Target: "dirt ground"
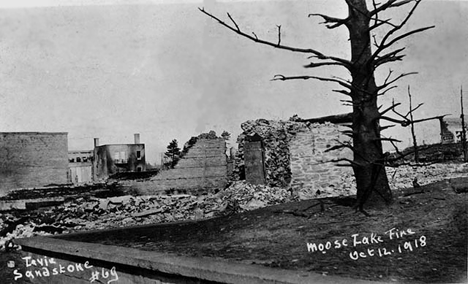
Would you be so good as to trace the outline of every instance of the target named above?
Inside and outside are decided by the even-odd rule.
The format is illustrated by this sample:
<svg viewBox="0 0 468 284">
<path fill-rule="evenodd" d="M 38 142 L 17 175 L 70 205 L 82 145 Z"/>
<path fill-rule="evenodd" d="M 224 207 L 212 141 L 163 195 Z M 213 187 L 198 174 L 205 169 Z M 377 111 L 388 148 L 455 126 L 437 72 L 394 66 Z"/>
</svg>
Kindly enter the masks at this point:
<svg viewBox="0 0 468 284">
<path fill-rule="evenodd" d="M 180 255 L 226 259 L 239 262 L 302 271 L 311 271 L 325 275 L 336 275 L 353 278 L 404 283 L 467 283 L 467 193 L 456 193 L 447 182 L 438 182 L 421 188 L 395 192 L 396 202 L 390 208 L 379 211 L 369 210 L 370 218 L 355 212 L 350 208 L 351 198 L 330 198 L 288 203 L 193 223 L 155 225 L 155 227 L 120 231 L 119 234 L 102 232 L 78 236 L 70 236 L 70 240 L 116 245 L 144 250 L 164 252 Z"/>
</svg>

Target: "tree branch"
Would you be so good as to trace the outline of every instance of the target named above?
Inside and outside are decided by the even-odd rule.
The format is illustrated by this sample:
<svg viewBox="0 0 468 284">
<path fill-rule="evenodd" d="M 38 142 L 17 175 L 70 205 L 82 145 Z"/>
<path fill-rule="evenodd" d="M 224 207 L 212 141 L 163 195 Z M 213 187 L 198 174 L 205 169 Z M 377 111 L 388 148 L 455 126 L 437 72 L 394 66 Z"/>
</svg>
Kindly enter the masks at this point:
<svg viewBox="0 0 468 284">
<path fill-rule="evenodd" d="M 346 95 L 347 96 L 351 96 L 351 93 L 347 91 L 343 90 L 331 90 L 334 92 Z"/>
<path fill-rule="evenodd" d="M 339 84 L 344 87 L 351 89 L 353 88 L 351 84 L 347 82 L 345 82 L 336 78 L 327 78 L 315 76 L 293 76 L 287 77 L 283 75 L 279 74 L 275 75 L 274 75 L 273 79 L 271 79 L 271 81 L 275 81 L 280 80 L 280 81 L 293 80 L 303 80 L 314 79 L 322 81 L 334 82 Z"/>
<path fill-rule="evenodd" d="M 400 24 L 395 26 L 389 31 L 385 35 L 381 41 L 378 48 L 371 57 L 373 61 L 378 55 L 378 54 L 398 41 L 410 35 L 421 32 L 434 27 L 435 26 L 426 27 L 417 29 L 406 33 L 395 38 L 387 43 L 389 39 L 394 33 L 398 31 L 406 24 L 413 14 L 419 4 L 422 0 L 403 0 L 399 1 L 395 0 L 390 0 L 370 12 L 371 15 L 374 15 L 388 8 L 401 6 L 407 4 L 411 2 L 415 2 L 415 4 Z"/>
<path fill-rule="evenodd" d="M 209 13 L 203 8 L 198 8 L 201 12 L 213 19 L 223 26 L 236 33 L 240 35 L 257 43 L 266 45 L 271 46 L 275 48 L 301 53 L 305 53 L 314 54 L 317 58 L 322 60 L 326 59 L 334 61 L 339 63 L 335 65 L 340 65 L 350 70 L 352 63 L 348 60 L 341 58 L 332 56 L 328 56 L 314 49 L 306 48 L 299 48 L 283 45 L 281 43 L 280 37 L 277 43 L 272 42 L 260 39 L 254 32 L 252 37 L 252 35 L 242 32 L 237 24 L 229 14 L 229 19 L 233 22 L 234 26 L 229 25 L 215 16 Z M 280 28 L 278 28 L 279 36 L 280 34 Z"/>
<path fill-rule="evenodd" d="M 278 31 L 278 41 L 277 46 L 280 46 L 281 44 L 281 25 L 277 25 Z"/>
<path fill-rule="evenodd" d="M 377 20 L 376 23 L 369 27 L 367 31 L 369 32 L 385 24 L 387 24 L 393 27 L 396 27 L 396 25 L 390 22 L 391 20 L 392 19 L 383 20 L 379 20 L 375 18 L 372 19 Z"/>
<path fill-rule="evenodd" d="M 399 87 L 397 86 L 393 86 L 389 88 L 378 94 L 378 96 L 381 96 L 385 95 L 386 92 L 391 91 L 389 90 Z"/>
<path fill-rule="evenodd" d="M 401 143 L 402 141 L 400 140 L 389 137 L 389 138 L 382 137 L 380 138 L 376 138 L 372 140 L 377 141 L 385 141 L 396 142 Z"/>
<path fill-rule="evenodd" d="M 392 102 L 392 106 L 391 106 L 380 113 L 380 115 L 383 115 L 389 111 L 402 104 L 400 103 L 394 104 L 396 103 Z"/>
<path fill-rule="evenodd" d="M 386 126 L 382 126 L 380 127 L 380 131 L 382 131 L 392 127 L 395 127 L 395 125 L 390 125 Z"/>
<path fill-rule="evenodd" d="M 315 16 L 323 17 L 324 21 L 319 24 L 325 24 L 325 26 L 329 29 L 333 29 L 338 27 L 344 24 L 345 26 L 349 19 L 347 18 L 344 19 L 331 17 L 326 15 L 320 14 L 309 14 L 308 17 Z"/>
<path fill-rule="evenodd" d="M 386 120 L 391 122 L 399 124 L 403 127 L 406 127 L 410 125 L 409 121 L 405 120 L 400 120 L 386 116 L 381 116 L 377 119 L 384 120 Z"/>
<path fill-rule="evenodd" d="M 305 68 L 314 68 L 324 66 L 336 65 L 343 66 L 341 63 L 337 62 L 322 62 L 316 63 L 312 62 L 308 64 L 303 66 Z"/>
<path fill-rule="evenodd" d="M 392 71 L 390 70 L 389 74 L 383 85 L 377 87 L 377 88 L 379 91 L 386 88 L 394 83 L 400 79 L 406 76 L 417 74 L 419 73 L 415 72 L 403 73 L 398 76 L 392 80 L 388 81 L 388 80 L 390 76 Z"/>
<path fill-rule="evenodd" d="M 417 33 L 425 31 L 429 29 L 431 29 L 435 27 L 434 24 L 433 26 L 429 26 L 417 29 L 411 31 L 401 35 L 397 37 L 392 40 L 387 44 L 383 45 L 386 46 L 383 48 L 386 48 L 392 45 L 398 41 L 404 38 L 414 34 Z"/>
<path fill-rule="evenodd" d="M 399 1 L 395 0 L 390 0 L 385 3 L 379 6 L 380 7 L 375 7 L 374 10 L 370 11 L 370 15 L 372 16 L 376 15 L 380 12 L 393 7 L 398 7 L 409 3 L 415 1 L 413 0 L 403 0 Z"/>
<path fill-rule="evenodd" d="M 402 127 L 406 127 L 412 124 L 418 123 L 431 120 L 443 118 L 444 117 L 448 115 L 446 114 L 447 115 L 435 116 L 431 117 L 412 121 L 408 119 L 404 119 L 400 120 L 386 116 L 381 116 L 377 119 L 384 120 L 386 120 L 392 122 L 400 124 Z"/>
<path fill-rule="evenodd" d="M 329 162 L 331 162 L 336 163 L 344 161 L 350 163 L 349 165 L 344 164 L 340 164 L 336 166 L 362 166 L 362 165 L 356 162 L 346 158 L 340 158 L 338 159 L 334 159 Z"/>
<path fill-rule="evenodd" d="M 406 117 L 415 111 L 420 107 L 423 105 L 424 105 L 424 103 L 420 103 L 418 106 L 412 109 L 409 110 L 411 111 L 407 111 L 409 112 L 405 115 Z"/>
<path fill-rule="evenodd" d="M 376 57 L 374 63 L 374 68 L 376 68 L 381 65 L 390 62 L 397 61 L 401 61 L 404 57 L 406 55 L 399 55 L 397 54 L 405 50 L 405 47 L 398 49 L 381 56 Z"/>
<path fill-rule="evenodd" d="M 235 21 L 234 20 L 228 12 L 227 14 L 229 18 L 235 26 L 238 32 L 242 32 L 241 31 L 239 27 Z"/>
</svg>

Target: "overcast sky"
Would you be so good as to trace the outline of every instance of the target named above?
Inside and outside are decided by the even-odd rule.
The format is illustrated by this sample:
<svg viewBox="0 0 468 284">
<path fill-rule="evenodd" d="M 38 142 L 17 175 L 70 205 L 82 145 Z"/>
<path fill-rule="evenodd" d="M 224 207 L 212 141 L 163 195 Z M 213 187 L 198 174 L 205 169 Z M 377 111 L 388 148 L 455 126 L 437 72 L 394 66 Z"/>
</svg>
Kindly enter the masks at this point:
<svg viewBox="0 0 468 284">
<path fill-rule="evenodd" d="M 334 16 L 346 16 L 346 6 L 342 0 L 283 1 L 211 1 L 115 0 L 87 1 L 81 0 L 17 1 L 1 1 L 0 34 L 0 131 L 68 131 L 70 151 L 92 149 L 94 136 L 100 138 L 101 144 L 133 143 L 133 133 L 140 133 L 142 143 L 146 143 L 147 159 L 151 162 L 159 161 L 161 153 L 172 139 L 177 139 L 181 147 L 190 137 L 214 129 L 219 135 L 224 129 L 236 136 L 241 132 L 240 123 L 250 119 L 287 119 L 295 114 L 307 118 L 349 112 L 350 108 L 341 105 L 339 100 L 344 98 L 332 92 L 337 87 L 329 83 L 308 81 L 271 82 L 271 78 L 276 74 L 292 75 L 349 76 L 338 67 L 309 70 L 301 67 L 308 63 L 306 54 L 296 54 L 259 45 L 235 35 L 201 13 L 197 8 L 204 7 L 227 21 L 226 12 L 230 12 L 242 29 L 272 41 L 277 41 L 277 24 L 282 26 L 282 43 L 299 47 L 313 47 L 328 54 L 349 57 L 348 35 L 345 28 L 330 31 L 318 24 L 321 19 L 306 17 L 310 13 L 324 13 Z M 459 95 L 462 84 L 467 91 L 468 1 L 434 1 L 424 0 L 405 30 L 431 25 L 437 27 L 404 41 L 397 47 L 407 46 L 405 62 L 380 68 L 377 78 L 381 82 L 391 66 L 395 73 L 416 71 L 420 74 L 399 81 L 399 87 L 380 99 L 387 106 L 394 99 L 402 103 L 401 112 L 407 110 L 407 86 L 411 85 L 415 105 L 421 102 L 426 103 L 416 114 L 416 118 L 444 114 L 460 115 Z M 418 125 L 418 137 L 427 143 L 440 141 L 438 121 Z M 403 139 L 402 148 L 409 144 L 409 129 L 398 128 L 384 134 Z M 392 9 L 385 15 L 396 20 L 408 9 Z"/>
</svg>

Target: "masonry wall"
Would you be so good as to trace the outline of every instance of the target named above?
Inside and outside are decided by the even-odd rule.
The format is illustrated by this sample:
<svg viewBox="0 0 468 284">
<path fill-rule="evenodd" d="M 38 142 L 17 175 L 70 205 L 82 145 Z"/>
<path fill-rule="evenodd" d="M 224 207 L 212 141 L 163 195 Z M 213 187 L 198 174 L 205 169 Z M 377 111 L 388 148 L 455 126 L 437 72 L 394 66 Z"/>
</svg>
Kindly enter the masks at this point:
<svg viewBox="0 0 468 284">
<path fill-rule="evenodd" d="M 91 182 L 92 180 L 92 170 L 93 150 L 87 151 L 69 151 L 68 154 L 69 163 L 68 166 L 68 183 L 72 183 L 75 184 Z"/>
<path fill-rule="evenodd" d="M 68 146 L 67 133 L 22 132 L 11 132 L 7 133 L 0 133 L 0 195 L 6 194 L 9 190 L 18 188 L 39 187 L 51 184 L 63 184 L 67 183 L 68 152 Z"/>
<path fill-rule="evenodd" d="M 234 172 L 239 174 L 234 178 L 242 180 L 242 171 L 246 171 L 244 149 L 247 138 L 253 135 L 260 135 L 265 149 L 265 159 L 264 163 L 266 175 L 266 183 L 270 186 L 289 188 L 303 199 L 319 197 L 356 194 L 353 171 L 348 167 L 339 167 L 332 161 L 342 158 L 352 159 L 352 152 L 348 149 L 343 149 L 326 152 L 326 150 L 338 144 L 336 140 L 343 142 L 351 140 L 346 136 L 340 133 L 347 128 L 337 124 L 327 123 L 307 123 L 295 121 L 280 121 L 259 119 L 243 122 L 241 127 L 244 131 L 238 138 L 239 150 L 236 156 L 236 168 Z"/>
<path fill-rule="evenodd" d="M 104 179 L 113 174 L 123 172 L 146 171 L 145 150 L 145 144 L 112 144 L 110 145 L 105 145 L 99 146 L 94 149 L 94 155 L 93 166 L 95 174 L 94 179 Z M 138 158 L 137 152 L 140 153 Z"/>
<path fill-rule="evenodd" d="M 133 182 L 126 183 L 143 194 L 153 194 L 170 190 L 197 192 L 208 191 L 214 189 L 221 189 L 226 186 L 228 179 L 226 148 L 225 139 L 199 139 L 189 150 L 185 156 L 181 158 L 173 169 L 162 171 L 156 176 L 147 181 Z"/>
<path fill-rule="evenodd" d="M 346 158 L 352 160 L 352 151 L 346 148 L 325 152 L 331 147 L 338 145 L 337 141 L 347 141 L 349 138 L 341 134 L 343 127 L 336 125 L 327 123 L 325 124 L 313 124 L 294 135 L 289 142 L 290 158 L 290 164 L 292 176 L 290 185 L 295 192 L 302 198 L 356 194 L 353 173 L 351 167 L 339 167 L 335 161 L 338 159 Z M 345 162 L 338 162 L 341 164 L 348 164 Z"/>
</svg>

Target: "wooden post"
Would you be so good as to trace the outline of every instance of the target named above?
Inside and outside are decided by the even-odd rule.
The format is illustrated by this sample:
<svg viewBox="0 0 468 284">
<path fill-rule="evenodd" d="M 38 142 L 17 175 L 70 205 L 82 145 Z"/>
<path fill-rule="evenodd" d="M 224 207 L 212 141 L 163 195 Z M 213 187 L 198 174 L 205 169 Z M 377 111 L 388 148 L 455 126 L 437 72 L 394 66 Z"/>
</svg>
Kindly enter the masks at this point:
<svg viewBox="0 0 468 284">
<path fill-rule="evenodd" d="M 462 129 L 461 138 L 464 160 L 464 162 L 467 162 L 467 150 L 466 135 L 466 131 L 464 117 L 463 98 L 462 85 L 461 88 L 461 117 Z"/>
<path fill-rule="evenodd" d="M 417 164 L 419 161 L 419 156 L 417 143 L 414 126 L 414 123 L 412 123 L 411 124 L 411 131 L 413 142 L 414 156 L 414 160 Z M 409 110 L 410 118 L 411 122 L 415 121 L 414 120 L 413 115 L 412 103 L 412 99 L 410 91 L 410 87 L 408 84 L 408 88 L 409 106 Z"/>
</svg>

